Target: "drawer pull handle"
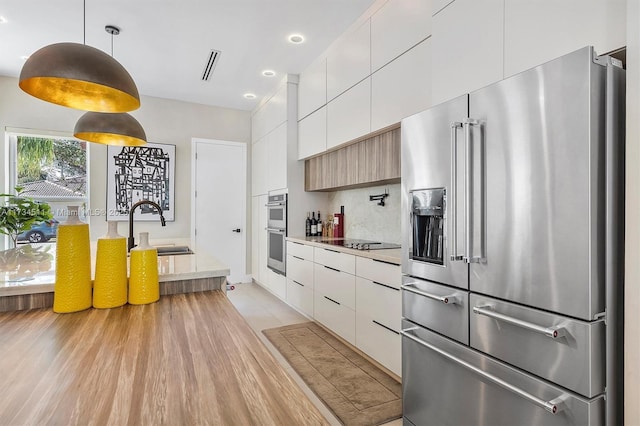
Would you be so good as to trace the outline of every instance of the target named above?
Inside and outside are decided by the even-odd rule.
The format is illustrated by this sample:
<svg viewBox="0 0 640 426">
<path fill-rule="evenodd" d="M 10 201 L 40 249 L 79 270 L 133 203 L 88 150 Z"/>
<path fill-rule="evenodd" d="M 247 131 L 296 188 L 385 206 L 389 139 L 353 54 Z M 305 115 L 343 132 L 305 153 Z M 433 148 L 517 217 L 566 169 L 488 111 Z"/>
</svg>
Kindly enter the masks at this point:
<svg viewBox="0 0 640 426">
<path fill-rule="evenodd" d="M 291 243 L 299 245 L 305 245 L 303 244 L 298 242 L 292 241 L 290 241 Z"/>
<path fill-rule="evenodd" d="M 338 305 L 340 305 L 340 303 L 326 296 L 322 296 L 326 299 Z"/>
<path fill-rule="evenodd" d="M 336 272 L 342 272 L 339 270 L 328 266 L 324 266 L 323 264 L 324 268 L 326 268 L 332 270 Z"/>
<path fill-rule="evenodd" d="M 421 339 L 410 332 L 419 328 L 417 327 L 412 327 L 407 329 L 403 329 L 399 334 L 435 352 L 453 362 L 475 373 L 489 381 L 507 390 L 512 392 L 521 397 L 553 414 L 559 414 L 565 407 L 564 401 L 568 395 L 563 394 L 558 397 L 548 401 L 539 398 L 503 380 L 498 377 L 484 371 L 480 368 L 441 349 Z"/>
<path fill-rule="evenodd" d="M 400 333 L 396 331 L 391 328 L 384 325 L 375 320 L 372 320 L 373 323 L 389 331 L 395 333 L 393 334 L 399 335 Z"/>
<path fill-rule="evenodd" d="M 292 257 L 300 260 L 306 260 L 302 258 L 294 255 L 292 255 Z"/>
<path fill-rule="evenodd" d="M 401 266 L 396 263 L 395 263 L 388 261 L 381 260 L 377 259 L 371 259 L 372 261 L 385 264 L 396 266 Z"/>
<path fill-rule="evenodd" d="M 299 285 L 303 287 L 304 287 L 304 284 L 298 282 L 294 280 L 292 280 L 294 283 Z"/>
<path fill-rule="evenodd" d="M 511 317 L 498 312 L 494 311 L 491 306 L 473 306 L 473 312 L 477 314 L 482 315 L 504 322 L 529 330 L 543 335 L 550 338 L 555 339 L 562 337 L 566 335 L 566 329 L 563 327 L 545 327 L 516 318 Z"/>
<path fill-rule="evenodd" d="M 328 249 L 324 249 L 324 250 L 335 253 L 340 253 L 340 251 Z"/>
<path fill-rule="evenodd" d="M 400 289 L 390 286 L 389 285 L 374 281 L 372 281 L 372 283 L 383 287 L 397 291 L 400 291 Z"/>
<path fill-rule="evenodd" d="M 442 302 L 444 304 L 460 305 L 461 303 L 460 298 L 455 294 L 445 296 L 441 296 L 433 294 L 417 289 L 415 283 L 409 283 L 401 286 L 402 289 L 428 298 L 434 300 Z"/>
</svg>

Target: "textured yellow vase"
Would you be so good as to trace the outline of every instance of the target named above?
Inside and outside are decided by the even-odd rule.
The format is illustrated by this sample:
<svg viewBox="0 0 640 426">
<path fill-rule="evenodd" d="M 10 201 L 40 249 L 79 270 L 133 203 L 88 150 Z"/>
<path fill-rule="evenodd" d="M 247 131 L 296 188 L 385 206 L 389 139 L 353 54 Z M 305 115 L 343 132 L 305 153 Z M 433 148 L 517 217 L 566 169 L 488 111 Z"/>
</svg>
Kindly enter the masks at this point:
<svg viewBox="0 0 640 426">
<path fill-rule="evenodd" d="M 90 308 L 92 303 L 91 262 L 89 240 L 89 225 L 80 221 L 78 217 L 78 206 L 70 206 L 68 219 L 65 223 L 58 226 L 57 234 L 56 261 L 53 310 L 58 313 L 66 313 L 79 311 Z"/>
<path fill-rule="evenodd" d="M 127 244 L 126 239 L 117 233 L 117 222 L 108 221 L 109 230 L 106 236 L 98 239 L 97 248 L 95 276 L 93 288 L 93 306 L 96 308 L 112 308 L 121 306 L 127 303 Z"/>
<path fill-rule="evenodd" d="M 160 297 L 159 286 L 158 269 L 157 250 L 148 244 L 148 233 L 140 233 L 140 245 L 130 250 L 130 265 L 129 294 L 128 299 L 129 303 L 138 305 L 152 303 L 158 301 Z"/>
</svg>

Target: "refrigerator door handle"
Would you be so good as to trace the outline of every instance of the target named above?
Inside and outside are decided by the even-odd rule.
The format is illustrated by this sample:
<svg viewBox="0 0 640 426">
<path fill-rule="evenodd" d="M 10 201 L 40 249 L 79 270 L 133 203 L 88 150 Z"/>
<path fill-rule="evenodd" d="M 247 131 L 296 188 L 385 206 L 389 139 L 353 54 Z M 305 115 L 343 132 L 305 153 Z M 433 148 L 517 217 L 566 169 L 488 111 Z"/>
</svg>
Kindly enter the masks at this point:
<svg viewBox="0 0 640 426">
<path fill-rule="evenodd" d="M 483 259 L 483 254 L 476 256 L 473 255 L 473 219 L 474 215 L 473 202 L 473 198 L 474 188 L 473 184 L 474 172 L 473 165 L 472 126 L 480 126 L 480 121 L 472 118 L 466 118 L 463 123 L 465 138 L 465 185 L 464 190 L 465 208 L 464 212 L 465 228 L 465 240 L 464 261 L 467 263 L 480 263 Z M 483 182 L 480 182 L 480 189 L 484 187 Z"/>
<path fill-rule="evenodd" d="M 551 400 L 546 401 L 526 391 L 503 380 L 498 377 L 484 371 L 480 368 L 427 342 L 410 333 L 419 327 L 411 327 L 406 329 L 401 330 L 400 334 L 405 337 L 437 353 L 447 359 L 477 374 L 487 380 L 503 388 L 516 394 L 521 397 L 555 415 L 563 411 L 565 407 L 564 403 L 565 395 L 563 394 Z"/>
<path fill-rule="evenodd" d="M 463 255 L 458 255 L 457 239 L 457 165 L 457 131 L 464 126 L 461 122 L 451 122 L 451 186 L 448 201 L 450 212 L 452 234 L 451 232 L 451 253 L 450 258 L 451 262 L 463 260 Z"/>
<path fill-rule="evenodd" d="M 409 284 L 402 285 L 401 289 L 426 297 L 430 299 L 438 301 L 444 304 L 452 304 L 450 305 L 460 304 L 460 298 L 455 294 L 445 296 L 441 296 L 419 290 L 414 283 L 407 283 Z"/>
<path fill-rule="evenodd" d="M 548 327 L 541 326 L 533 323 L 516 318 L 494 311 L 491 306 L 486 305 L 484 306 L 477 306 L 473 307 L 473 312 L 477 314 L 482 315 L 529 330 L 553 339 L 557 339 L 566 335 L 567 333 L 566 329 L 562 326 Z"/>
</svg>

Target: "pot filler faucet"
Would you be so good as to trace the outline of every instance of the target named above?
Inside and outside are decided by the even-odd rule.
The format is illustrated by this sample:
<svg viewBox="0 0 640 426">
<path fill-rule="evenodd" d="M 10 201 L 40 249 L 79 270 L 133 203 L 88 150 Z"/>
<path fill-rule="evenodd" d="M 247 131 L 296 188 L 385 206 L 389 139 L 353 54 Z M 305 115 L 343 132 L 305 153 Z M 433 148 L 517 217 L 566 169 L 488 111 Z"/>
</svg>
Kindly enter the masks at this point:
<svg viewBox="0 0 640 426">
<path fill-rule="evenodd" d="M 133 230 L 133 215 L 136 208 L 144 204 L 148 204 L 154 207 L 158 212 L 160 216 L 160 219 L 162 226 L 166 226 L 166 222 L 164 216 L 163 216 L 161 207 L 156 203 L 152 201 L 148 200 L 141 200 L 134 204 L 131 208 L 129 214 L 129 226 L 128 249 L 129 252 L 135 246 Z"/>
</svg>

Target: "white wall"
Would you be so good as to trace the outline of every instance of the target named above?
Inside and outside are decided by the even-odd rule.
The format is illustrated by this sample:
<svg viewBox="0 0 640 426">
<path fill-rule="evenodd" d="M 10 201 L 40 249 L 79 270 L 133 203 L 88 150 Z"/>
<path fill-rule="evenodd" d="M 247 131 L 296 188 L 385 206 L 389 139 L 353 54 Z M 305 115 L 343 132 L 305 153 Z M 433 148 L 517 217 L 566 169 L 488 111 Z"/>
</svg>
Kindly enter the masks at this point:
<svg viewBox="0 0 640 426">
<path fill-rule="evenodd" d="M 345 206 L 345 224 L 344 233 L 346 238 L 364 239 L 401 244 L 401 188 L 400 184 L 385 185 L 343 190 L 329 193 L 329 212 L 321 211 L 321 220 L 326 220 L 328 214 L 340 213 L 340 206 Z M 387 190 L 389 195 L 385 200 L 385 206 L 379 206 L 376 201 L 369 201 L 369 195 L 383 194 Z"/>
<path fill-rule="evenodd" d="M 191 223 L 191 138 L 196 137 L 249 143 L 251 136 L 250 112 L 143 96 L 141 100 L 141 108 L 131 113 L 143 126 L 149 142 L 172 144 L 176 145 L 175 221 L 162 228 L 159 223 L 137 222 L 134 231 L 149 231 L 152 238 L 189 238 Z M 17 78 L 0 77 L 0 129 L 3 133 L 7 127 L 16 128 L 65 132 L 71 135 L 76 122 L 84 112 L 44 102 L 29 95 L 19 89 Z M 90 160 L 90 209 L 104 211 L 106 207 L 106 146 L 88 143 Z M 0 188 L 8 191 L 7 149 L 3 134 L 0 138 L 0 162 L 3 172 L 0 177 Z M 106 233 L 106 224 L 104 215 L 90 218 L 91 239 L 95 239 Z M 123 236 L 128 233 L 127 226 L 123 222 L 118 229 Z"/>
<path fill-rule="evenodd" d="M 640 425 L 640 355 L 640 314 L 640 264 L 638 260 L 640 256 L 640 167 L 640 127 L 638 119 L 640 115 L 640 3 L 636 0 L 627 0 L 627 60 L 626 151 L 626 175 L 625 268 L 625 364 L 624 372 L 625 386 L 625 425 Z"/>
</svg>

